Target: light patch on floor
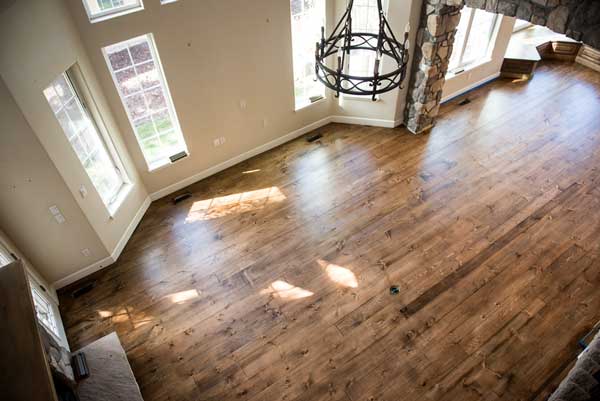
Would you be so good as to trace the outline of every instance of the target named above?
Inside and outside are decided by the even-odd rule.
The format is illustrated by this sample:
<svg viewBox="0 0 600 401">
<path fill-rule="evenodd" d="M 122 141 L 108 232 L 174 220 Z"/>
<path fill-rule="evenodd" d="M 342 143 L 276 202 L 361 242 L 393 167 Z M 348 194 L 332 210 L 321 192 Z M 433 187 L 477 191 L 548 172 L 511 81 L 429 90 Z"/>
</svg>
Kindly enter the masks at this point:
<svg viewBox="0 0 600 401">
<path fill-rule="evenodd" d="M 277 186 L 258 190 L 250 191 L 199 201 L 193 203 L 186 219 L 186 223 L 190 223 L 209 220 L 227 216 L 261 209 L 270 204 L 284 201 L 286 197 Z"/>
</svg>

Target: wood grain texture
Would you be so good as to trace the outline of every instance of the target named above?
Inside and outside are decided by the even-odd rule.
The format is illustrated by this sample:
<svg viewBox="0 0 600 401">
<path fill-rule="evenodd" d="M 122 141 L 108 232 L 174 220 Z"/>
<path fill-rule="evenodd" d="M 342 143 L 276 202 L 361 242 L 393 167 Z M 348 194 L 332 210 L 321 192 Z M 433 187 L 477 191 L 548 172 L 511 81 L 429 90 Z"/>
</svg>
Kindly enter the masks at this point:
<svg viewBox="0 0 600 401">
<path fill-rule="evenodd" d="M 153 203 L 116 265 L 96 274 L 97 288 L 75 300 L 66 288 L 61 294 L 61 307 L 71 346 L 76 349 L 114 330 L 119 334 L 146 401 L 171 400 L 311 400 L 375 401 L 418 400 L 543 400 L 568 369 L 577 349 L 576 339 L 600 319 L 600 262 L 600 74 L 579 65 L 543 62 L 531 82 L 496 81 L 467 95 L 472 102 L 460 107 L 464 96 L 442 106 L 438 125 L 427 136 L 411 136 L 403 129 L 388 129 L 331 124 L 319 130 L 324 138 L 312 144 L 300 138 L 187 188 L 193 197 L 175 206 L 166 199 Z M 391 284 L 400 287 L 399 295 L 390 295 Z"/>
<path fill-rule="evenodd" d="M 31 291 L 25 270 L 20 262 L 14 262 L 0 269 L 0 348 L 1 352 L 0 365 L 0 399 L 8 401 L 56 401 L 56 396 L 50 370 L 39 332 Z"/>
</svg>

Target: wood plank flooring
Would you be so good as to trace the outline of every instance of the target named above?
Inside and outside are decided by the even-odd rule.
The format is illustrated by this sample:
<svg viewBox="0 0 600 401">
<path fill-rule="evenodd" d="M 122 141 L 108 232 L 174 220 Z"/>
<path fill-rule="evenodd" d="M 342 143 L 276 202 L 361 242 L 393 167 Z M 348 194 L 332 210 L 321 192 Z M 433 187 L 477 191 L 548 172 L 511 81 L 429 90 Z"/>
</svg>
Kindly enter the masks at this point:
<svg viewBox="0 0 600 401">
<path fill-rule="evenodd" d="M 402 130 L 331 124 L 319 130 L 324 138 L 314 144 L 298 139 L 191 186 L 192 198 L 174 206 L 167 198 L 153 204 L 117 263 L 94 276 L 98 286 L 78 299 L 69 297 L 74 286 L 61 292 L 61 310 L 73 350 L 115 330 L 120 336 L 146 401 L 173 400 L 319 401 L 502 400 L 543 400 L 564 375 L 576 355 L 578 339 L 600 319 L 600 74 L 576 64 L 543 63 L 530 83 L 500 80 L 467 95 L 472 103 L 459 107 L 460 98 L 442 106 L 439 123 L 429 135 L 413 136 Z M 397 296 L 389 292 L 392 285 L 399 287 Z"/>
</svg>

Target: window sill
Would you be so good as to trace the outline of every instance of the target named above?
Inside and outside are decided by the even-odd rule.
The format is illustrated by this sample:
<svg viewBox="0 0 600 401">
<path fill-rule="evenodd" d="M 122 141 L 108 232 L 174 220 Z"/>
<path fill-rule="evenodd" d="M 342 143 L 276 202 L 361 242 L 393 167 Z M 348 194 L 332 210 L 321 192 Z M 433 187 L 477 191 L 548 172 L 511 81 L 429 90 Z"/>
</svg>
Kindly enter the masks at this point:
<svg viewBox="0 0 600 401">
<path fill-rule="evenodd" d="M 144 10 L 143 4 L 139 6 L 137 6 L 112 13 L 96 16 L 89 16 L 89 21 L 93 24 L 106 21 L 111 19 L 116 18 L 140 11 Z"/>
<path fill-rule="evenodd" d="M 489 57 L 482 60 L 474 62 L 463 67 L 459 71 L 455 72 L 448 72 L 445 77 L 445 79 L 451 79 L 460 76 L 486 64 L 491 62 L 492 61 L 491 57 Z"/>
<path fill-rule="evenodd" d="M 185 152 L 187 156 L 177 160 L 173 162 L 168 158 L 159 160 L 153 163 L 148 165 L 148 172 L 155 172 L 166 168 L 178 162 L 187 158 L 190 154 L 188 150 L 184 149 L 183 149 L 179 152 Z"/>
<path fill-rule="evenodd" d="M 110 219 L 114 219 L 116 214 L 133 188 L 134 185 L 132 183 L 128 183 L 123 185 L 114 201 L 108 206 L 109 215 Z"/>
<path fill-rule="evenodd" d="M 375 101 L 372 100 L 372 95 L 341 95 L 341 100 L 361 101 L 366 102 L 373 103 L 380 102 L 381 99 L 378 94 Z"/>
<path fill-rule="evenodd" d="M 304 105 L 298 106 L 296 107 L 294 111 L 297 112 L 315 105 L 325 102 L 328 99 L 325 97 L 322 98 L 317 101 L 312 103 L 308 103 Z"/>
</svg>

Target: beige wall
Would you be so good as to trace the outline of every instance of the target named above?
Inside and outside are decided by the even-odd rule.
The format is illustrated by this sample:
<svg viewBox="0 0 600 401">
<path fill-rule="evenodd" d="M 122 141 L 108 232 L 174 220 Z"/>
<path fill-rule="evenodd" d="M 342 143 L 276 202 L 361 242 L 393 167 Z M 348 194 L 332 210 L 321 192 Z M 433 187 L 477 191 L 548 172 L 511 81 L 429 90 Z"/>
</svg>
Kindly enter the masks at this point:
<svg viewBox="0 0 600 401">
<path fill-rule="evenodd" d="M 294 112 L 290 6 L 288 0 L 202 0 L 184 0 L 161 6 L 158 0 L 144 2 L 145 10 L 91 25 L 80 0 L 66 0 L 77 24 L 93 65 L 113 110 L 135 164 L 149 192 L 153 193 L 328 116 L 331 114 L 331 98 Z M 153 33 L 188 148 L 191 156 L 156 171 L 149 172 L 125 113 L 100 48 L 147 33 Z M 226 136 L 226 143 L 218 148 L 213 147 L 213 138 Z M 330 25 L 333 7 L 329 7 L 328 20 Z M 242 100 L 247 104 L 246 110 L 239 107 Z"/>
<path fill-rule="evenodd" d="M 511 17 L 500 16 L 501 20 L 500 24 L 495 35 L 494 42 L 489 61 L 478 65 L 472 68 L 466 69 L 462 74 L 447 78 L 443 91 L 442 101 L 448 100 L 467 91 L 480 84 L 484 83 L 488 80 L 495 78 L 499 75 L 506 52 L 513 30 L 516 19 Z"/>
<path fill-rule="evenodd" d="M 25 178 L 17 173 L 29 166 L 37 171 L 46 170 L 46 174 L 59 173 L 63 180 L 62 186 L 55 174 L 51 183 L 55 183 L 59 196 L 41 182 L 31 185 L 32 202 L 35 202 L 36 217 L 31 216 L 31 225 L 18 220 L 31 212 L 30 203 L 13 201 L 5 230 L 31 259 L 49 282 L 87 266 L 78 254 L 83 246 L 94 252 L 94 263 L 108 254 L 114 254 L 148 195 L 121 140 L 119 129 L 112 119 L 110 110 L 63 0 L 20 0 L 0 14 L 0 74 L 30 127 L 57 170 L 51 168 L 51 164 L 44 160 L 43 151 L 37 153 L 35 141 L 23 144 L 23 149 L 28 149 L 8 166 L 14 172 L 8 178 Z M 75 63 L 78 63 L 100 109 L 115 146 L 118 149 L 129 176 L 136 185 L 112 219 L 93 185 L 70 146 L 41 91 L 60 74 Z M 59 231 L 52 225 L 50 214 L 42 209 L 58 203 L 68 221 L 59 227 L 58 230 L 71 230 L 69 234 Z M 78 192 L 81 185 L 88 187 L 88 197 L 82 198 Z M 14 107 L 6 119 L 17 118 Z M 86 224 L 81 217 L 81 211 L 89 223 Z M 2 119 L 2 131 L 5 131 L 5 119 Z M 72 197 L 69 201 L 65 184 Z M 0 134 L 8 141 L 7 133 Z M 89 232 L 91 227 L 97 236 Z"/>
<path fill-rule="evenodd" d="M 62 280 L 91 264 L 117 255 L 147 200 L 148 193 L 154 193 L 285 136 L 289 133 L 336 115 L 384 120 L 394 122 L 402 120 L 406 89 L 384 95 L 377 104 L 358 99 L 341 107 L 330 92 L 326 100 L 300 110 L 294 111 L 290 8 L 289 0 L 202 0 L 183 0 L 162 6 L 158 0 L 145 0 L 145 10 L 94 24 L 89 22 L 81 0 L 21 0 L 0 12 L 0 75 L 6 84 L 1 95 L 7 117 L 1 123 L 10 135 L 2 134 L 2 150 L 21 148 L 21 154 L 6 159 L 7 168 L 0 175 L 2 179 L 29 182 L 19 194 L 1 195 L 0 223 L 48 281 Z M 149 173 L 101 52 L 102 47 L 151 32 L 154 36 L 190 155 L 176 163 Z M 129 175 L 136 185 L 113 219 L 109 214 L 63 134 L 42 93 L 43 89 L 60 74 L 75 63 L 79 65 Z M 388 19 L 400 37 L 409 18 L 413 27 L 411 41 L 414 45 L 422 1 L 418 0 L 391 0 Z M 57 226 L 46 208 L 55 204 L 59 205 L 68 222 Z M 328 0 L 328 33 L 335 21 L 335 9 L 346 3 L 342 0 Z M 226 136 L 226 144 L 213 148 L 213 138 Z M 89 195 L 83 199 L 78 192 L 80 185 L 86 185 Z M 80 253 L 83 248 L 91 249 L 93 256 L 88 260 Z"/>
<path fill-rule="evenodd" d="M 0 225 L 39 271 L 50 283 L 98 260 L 107 257 L 108 253 L 72 195 L 62 178 L 17 106 L 5 85 L 4 81 L 0 80 L 0 119 L 2 126 L 0 133 L 0 184 L 3 189 L 0 193 Z M 64 224 L 58 224 L 52 217 L 48 208 L 57 204 L 67 220 Z M 90 249 L 92 257 L 86 257 L 80 252 L 84 248 Z"/>
</svg>

